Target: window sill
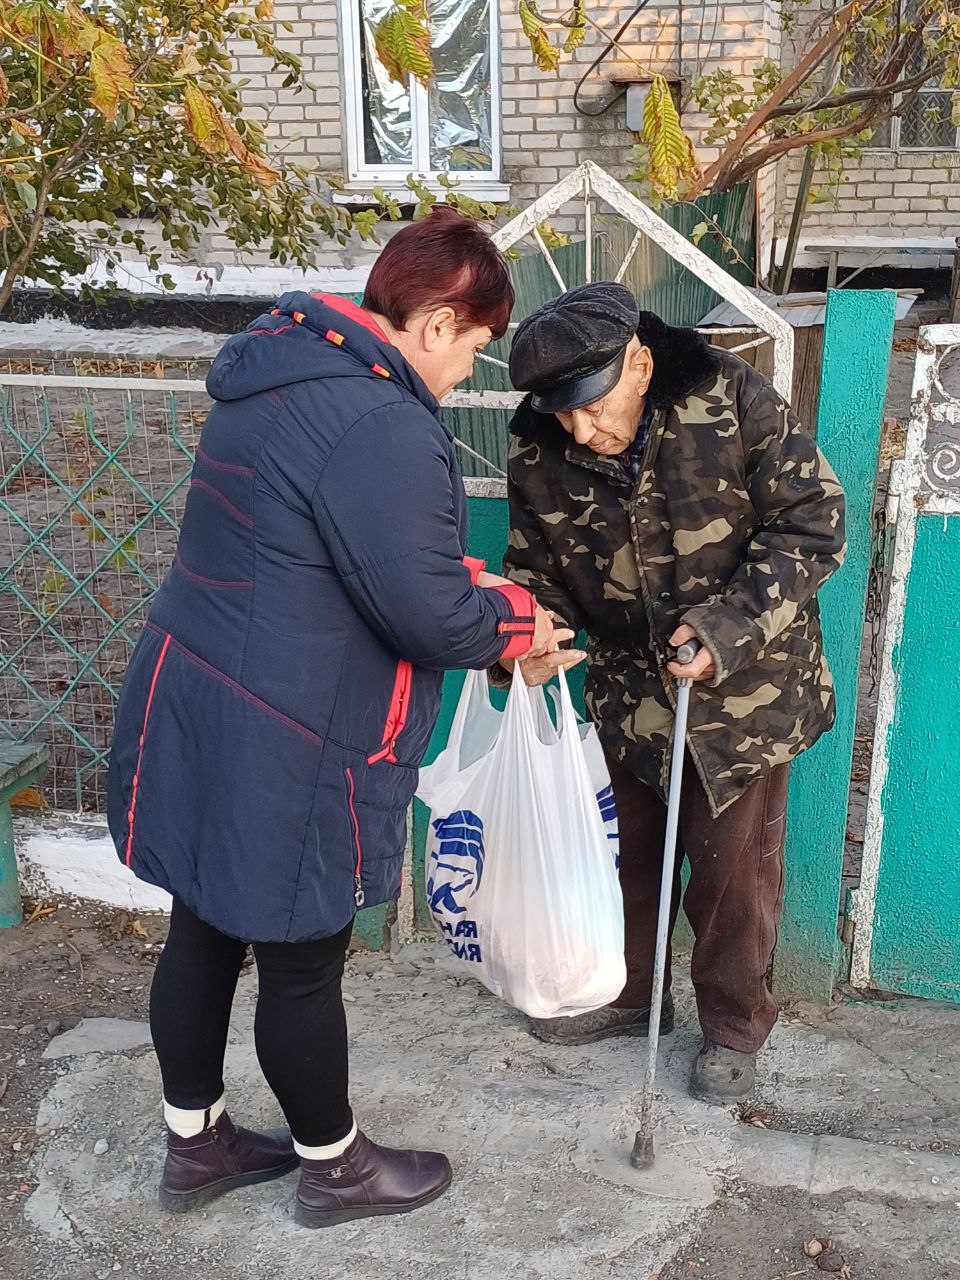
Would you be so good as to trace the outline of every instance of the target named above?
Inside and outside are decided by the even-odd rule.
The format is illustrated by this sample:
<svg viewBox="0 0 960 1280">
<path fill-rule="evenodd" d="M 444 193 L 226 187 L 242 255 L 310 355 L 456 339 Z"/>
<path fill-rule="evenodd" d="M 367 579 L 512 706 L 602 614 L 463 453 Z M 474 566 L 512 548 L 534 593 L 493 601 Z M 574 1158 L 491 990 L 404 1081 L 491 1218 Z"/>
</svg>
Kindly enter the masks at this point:
<svg viewBox="0 0 960 1280">
<path fill-rule="evenodd" d="M 374 188 L 378 188 L 387 196 L 403 204 L 413 204 L 416 200 L 414 193 L 402 182 L 392 178 L 382 179 L 372 178 L 349 181 L 343 189 L 334 192 L 332 198 L 335 204 L 355 206 L 375 205 Z M 473 199 L 498 203 L 506 203 L 510 201 L 511 189 L 509 184 L 494 179 L 489 176 L 462 175 L 456 179 L 456 184 L 452 189 L 432 179 L 423 179 L 423 185 L 434 194 L 443 197 L 452 191 L 457 191 Z"/>
</svg>

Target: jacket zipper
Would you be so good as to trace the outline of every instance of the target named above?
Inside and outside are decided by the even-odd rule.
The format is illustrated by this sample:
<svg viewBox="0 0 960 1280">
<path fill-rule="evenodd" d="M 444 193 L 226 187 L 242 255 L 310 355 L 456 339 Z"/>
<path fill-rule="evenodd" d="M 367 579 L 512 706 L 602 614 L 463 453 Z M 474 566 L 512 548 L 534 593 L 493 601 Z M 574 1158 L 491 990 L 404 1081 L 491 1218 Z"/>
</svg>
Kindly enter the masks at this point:
<svg viewBox="0 0 960 1280">
<path fill-rule="evenodd" d="M 348 805 L 353 828 L 355 849 L 354 894 L 356 906 L 360 908 L 364 905 L 365 895 L 362 886 L 362 865 L 363 859 L 359 825 L 354 801 L 355 793 L 355 787 L 352 769 L 346 768 L 344 772 L 348 785 Z"/>
<path fill-rule="evenodd" d="M 368 757 L 368 764 L 374 764 L 384 760 L 391 763 L 397 763 L 396 749 L 397 741 L 405 726 L 408 718 L 413 670 L 411 662 L 401 660 L 398 664 L 391 700 L 381 742 L 381 749 Z"/>
</svg>

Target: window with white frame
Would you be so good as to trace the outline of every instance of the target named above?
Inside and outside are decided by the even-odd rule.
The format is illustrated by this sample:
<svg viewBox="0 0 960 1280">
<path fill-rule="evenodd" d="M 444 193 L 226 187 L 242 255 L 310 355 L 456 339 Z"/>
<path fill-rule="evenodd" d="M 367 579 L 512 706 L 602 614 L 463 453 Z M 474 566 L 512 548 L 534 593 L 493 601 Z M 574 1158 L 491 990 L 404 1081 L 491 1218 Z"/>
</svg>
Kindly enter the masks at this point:
<svg viewBox="0 0 960 1280">
<path fill-rule="evenodd" d="M 499 99 L 496 0 L 430 0 L 429 13 L 434 76 L 428 88 L 412 77 L 405 86 L 392 81 L 375 54 L 375 34 L 378 23 L 390 8 L 393 0 L 341 0 L 346 80 L 346 115 L 349 177 L 352 185 L 402 187 L 409 173 L 431 180 L 446 173 L 465 188 L 497 186 L 500 175 Z"/>
</svg>

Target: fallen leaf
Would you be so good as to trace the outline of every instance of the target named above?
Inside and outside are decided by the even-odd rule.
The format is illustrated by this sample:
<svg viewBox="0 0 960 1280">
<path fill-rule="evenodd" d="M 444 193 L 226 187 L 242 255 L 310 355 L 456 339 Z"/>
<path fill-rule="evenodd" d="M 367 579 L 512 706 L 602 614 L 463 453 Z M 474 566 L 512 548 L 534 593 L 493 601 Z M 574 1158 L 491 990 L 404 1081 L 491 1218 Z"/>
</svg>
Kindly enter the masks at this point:
<svg viewBox="0 0 960 1280">
<path fill-rule="evenodd" d="M 55 914 L 59 907 L 55 904 L 48 904 L 38 903 L 33 909 L 24 921 L 24 925 L 29 925 L 51 915 Z"/>
<path fill-rule="evenodd" d="M 0 1078 L 0 1100 L 1 1102 L 7 1091 L 8 1085 L 8 1077 L 4 1076 Z"/>
<path fill-rule="evenodd" d="M 847 830 L 846 833 L 846 840 L 853 843 L 862 844 L 864 843 L 864 833 Z"/>
<path fill-rule="evenodd" d="M 149 934 L 139 917 L 125 910 L 119 910 L 109 919 L 103 927 L 105 933 L 114 941 L 118 941 L 126 937 L 134 937 L 145 941 L 149 939 Z"/>
<path fill-rule="evenodd" d="M 27 787 L 15 794 L 10 801 L 12 807 L 18 808 L 43 810 L 47 807 L 40 793 L 35 788 Z"/>
<path fill-rule="evenodd" d="M 750 1103 L 741 1103 L 739 1107 L 739 1118 L 742 1123 L 764 1128 L 770 1128 L 775 1127 L 776 1113 L 770 1109 L 757 1106 Z"/>
</svg>

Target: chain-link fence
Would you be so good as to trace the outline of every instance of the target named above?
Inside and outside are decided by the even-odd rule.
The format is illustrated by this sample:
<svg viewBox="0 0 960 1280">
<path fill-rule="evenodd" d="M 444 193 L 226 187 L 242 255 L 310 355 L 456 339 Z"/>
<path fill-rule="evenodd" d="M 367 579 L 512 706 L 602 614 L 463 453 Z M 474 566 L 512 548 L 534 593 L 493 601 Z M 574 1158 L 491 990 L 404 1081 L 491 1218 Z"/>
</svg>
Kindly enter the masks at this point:
<svg viewBox="0 0 960 1280">
<path fill-rule="evenodd" d="M 172 558 L 196 441 L 209 404 L 200 381 L 156 377 L 163 370 L 113 362 L 75 373 L 0 370 L 0 733 L 16 741 L 34 737 L 50 742 L 55 762 L 47 795 L 59 809 L 103 809 L 106 765 L 116 702 L 131 647 L 145 611 Z"/>
</svg>

